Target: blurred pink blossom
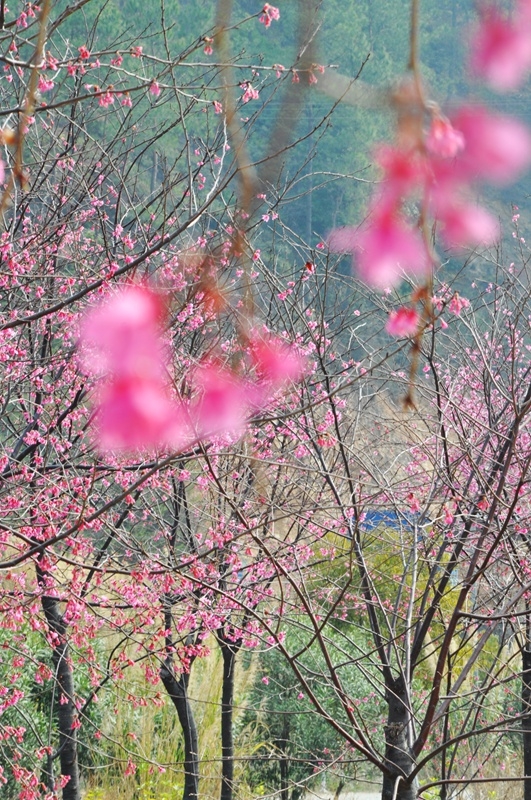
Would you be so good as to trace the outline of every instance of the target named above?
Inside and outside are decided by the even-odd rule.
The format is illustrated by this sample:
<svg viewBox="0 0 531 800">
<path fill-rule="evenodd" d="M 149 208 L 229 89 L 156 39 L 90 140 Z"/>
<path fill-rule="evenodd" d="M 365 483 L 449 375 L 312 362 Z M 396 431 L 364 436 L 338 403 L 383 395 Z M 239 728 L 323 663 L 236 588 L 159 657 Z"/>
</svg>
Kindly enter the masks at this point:
<svg viewBox="0 0 531 800">
<path fill-rule="evenodd" d="M 473 247 L 483 245 L 487 246 L 494 244 L 500 237 L 500 226 L 498 220 L 491 214 L 483 208 L 468 204 L 457 202 L 449 205 L 444 209 L 439 210 L 438 218 L 442 226 L 441 235 L 448 247 L 459 246 Z"/>
<path fill-rule="evenodd" d="M 179 405 L 170 398 L 167 387 L 161 382 L 130 375 L 118 379 L 114 378 L 104 384 L 98 398 L 98 414 L 97 421 L 100 447 L 104 450 L 138 450 L 170 446 L 179 449 L 191 437 L 186 418 Z"/>
<path fill-rule="evenodd" d="M 417 332 L 420 318 L 418 313 L 414 308 L 406 307 L 402 307 L 397 310 L 390 313 L 385 328 L 390 335 L 400 337 L 411 337 Z"/>
<path fill-rule="evenodd" d="M 197 369 L 193 378 L 193 384 L 199 391 L 199 399 L 190 407 L 190 420 L 196 434 L 201 437 L 224 433 L 236 434 L 241 431 L 249 413 L 254 395 L 250 384 L 237 378 L 231 371 L 217 364 L 205 363 Z"/>
<path fill-rule="evenodd" d="M 495 7 L 487 3 L 480 8 L 480 23 L 472 33 L 471 44 L 470 66 L 473 73 L 484 80 L 497 91 L 504 91 L 518 88 L 525 78 L 531 66 L 531 21 L 528 10 L 516 15 L 514 21 L 503 17 Z"/>
<path fill-rule="evenodd" d="M 170 442 L 175 443 L 183 433 L 181 407 L 171 398 L 167 376 L 166 352 L 162 342 L 162 322 L 165 314 L 162 299 L 156 293 L 141 285 L 130 285 L 112 296 L 100 306 L 88 313 L 81 326 L 80 345 L 80 362 L 87 373 L 104 377 L 98 392 L 98 421 L 100 446 L 104 449 L 123 449 L 130 450 L 163 446 Z"/>
<path fill-rule="evenodd" d="M 117 376 L 132 375 L 159 377 L 165 368 L 160 340 L 162 323 L 164 316 L 164 307 L 161 296 L 141 285 L 130 285 L 113 295 L 101 305 L 87 314 L 81 326 L 81 345 L 80 356 L 83 367 L 91 374 L 106 374 L 111 373 Z"/>
<path fill-rule="evenodd" d="M 382 289 L 395 286 L 401 281 L 404 273 L 411 275 L 425 275 L 429 267 L 426 249 L 418 232 L 408 226 L 399 216 L 391 214 L 376 215 L 372 225 L 360 233 L 358 240 L 359 254 L 357 258 L 357 270 L 360 277 L 367 284 Z"/>
<path fill-rule="evenodd" d="M 449 121 L 441 117 L 434 117 L 431 124 L 426 140 L 426 145 L 427 149 L 431 154 L 444 158 L 453 158 L 465 147 L 465 140 L 461 131 L 455 129 Z"/>
<path fill-rule="evenodd" d="M 168 373 L 168 351 L 164 342 L 165 303 L 159 294 L 142 285 L 129 285 L 113 295 L 87 314 L 81 326 L 79 353 L 80 363 L 86 372 L 101 379 L 96 394 L 99 443 L 103 450 L 134 450 L 154 448 L 182 449 L 198 439 L 221 434 L 239 435 L 252 413 L 266 405 L 277 391 L 287 383 L 299 379 L 303 371 L 302 360 L 294 349 L 273 337 L 254 337 L 250 345 L 251 358 L 256 368 L 257 379 L 252 381 L 215 361 L 202 362 L 190 376 L 192 400 L 185 404 L 172 390 Z"/>
<path fill-rule="evenodd" d="M 405 195 L 415 190 L 426 177 L 427 173 L 427 162 L 415 149 L 405 149 L 393 145 L 385 144 L 377 147 L 375 151 L 375 159 L 384 172 L 384 180 L 379 188 L 380 202 L 395 204 L 401 203 Z"/>
<path fill-rule="evenodd" d="M 271 384 L 274 391 L 288 383 L 300 380 L 304 372 L 304 361 L 293 347 L 273 337 L 263 338 L 258 337 L 251 342 L 252 357 L 257 369 L 258 376 Z"/>
<path fill-rule="evenodd" d="M 377 213 L 366 228 L 358 229 L 348 227 L 333 230 L 329 235 L 328 240 L 330 250 L 338 252 L 351 252 L 355 254 L 354 262 L 360 279 L 369 285 L 382 289 L 396 286 L 402 278 L 403 274 L 417 275 L 426 273 L 429 265 L 425 247 L 418 233 L 407 225 L 401 217 L 386 210 L 382 213 Z"/>
<path fill-rule="evenodd" d="M 497 184 L 510 183 L 531 165 L 531 134 L 524 124 L 513 118 L 493 114 L 480 106 L 463 106 L 452 119 L 453 125 L 463 134 L 465 145 L 455 162 L 455 170 L 462 180 L 478 178 Z"/>
</svg>

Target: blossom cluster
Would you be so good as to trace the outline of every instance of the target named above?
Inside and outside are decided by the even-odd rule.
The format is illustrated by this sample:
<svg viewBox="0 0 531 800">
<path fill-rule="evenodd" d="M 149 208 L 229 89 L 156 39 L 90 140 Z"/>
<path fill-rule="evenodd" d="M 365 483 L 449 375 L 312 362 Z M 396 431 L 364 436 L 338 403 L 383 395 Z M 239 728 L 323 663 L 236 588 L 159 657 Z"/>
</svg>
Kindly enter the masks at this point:
<svg viewBox="0 0 531 800">
<path fill-rule="evenodd" d="M 249 337 L 247 352 L 247 373 L 236 373 L 213 358 L 203 361 L 187 376 L 190 399 L 186 400 L 175 391 L 170 379 L 169 348 L 164 341 L 166 307 L 161 295 L 144 285 L 131 284 L 114 294 L 87 315 L 81 327 L 80 346 L 80 364 L 88 374 L 100 378 L 97 399 L 99 443 L 102 450 L 138 450 L 153 448 L 180 450 L 204 438 L 222 434 L 239 435 L 248 417 L 266 405 L 278 390 L 299 379 L 303 370 L 303 361 L 294 349 L 271 336 L 256 332 Z"/>
<path fill-rule="evenodd" d="M 382 290 L 397 286 L 405 276 L 427 283 L 436 262 L 428 222 L 433 221 L 445 248 L 489 246 L 498 240 L 500 233 L 498 219 L 474 201 L 472 191 L 478 181 L 500 185 L 511 183 L 531 164 L 531 134 L 521 121 L 494 113 L 478 104 L 465 104 L 448 116 L 444 115 L 437 104 L 426 100 L 417 75 L 405 80 L 396 92 L 393 101 L 398 117 L 396 142 L 376 147 L 374 158 L 382 173 L 382 180 L 370 203 L 366 221 L 360 226 L 335 229 L 329 234 L 328 243 L 331 251 L 352 253 L 358 276 L 369 285 Z M 531 68 L 531 1 L 519 0 L 513 20 L 505 20 L 489 6 L 481 12 L 479 25 L 474 34 L 471 61 L 472 69 L 497 88 L 515 87 Z M 420 316 L 408 308 L 390 317 L 386 329 L 394 335 L 412 335 L 418 328 Z M 412 224 L 403 210 L 415 202 L 419 210 L 417 221 Z"/>
<path fill-rule="evenodd" d="M 494 90 L 502 92 L 518 88 L 531 70 L 531 2 L 527 0 L 517 0 L 512 17 L 505 17 L 493 4 L 486 4 L 480 7 L 480 15 L 479 24 L 473 32 L 470 65 L 471 71 L 490 85 Z"/>
<path fill-rule="evenodd" d="M 277 21 L 280 17 L 280 12 L 278 8 L 269 4 L 270 3 L 265 3 L 260 17 L 260 21 L 266 28 L 270 27 L 272 21 Z"/>
</svg>

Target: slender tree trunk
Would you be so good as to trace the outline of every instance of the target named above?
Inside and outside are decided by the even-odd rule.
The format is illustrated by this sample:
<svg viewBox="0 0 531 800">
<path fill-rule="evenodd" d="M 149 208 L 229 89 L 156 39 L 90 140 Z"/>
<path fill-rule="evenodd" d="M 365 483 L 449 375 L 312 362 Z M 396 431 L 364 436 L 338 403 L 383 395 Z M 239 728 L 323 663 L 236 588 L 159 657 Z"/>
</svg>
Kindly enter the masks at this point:
<svg viewBox="0 0 531 800">
<path fill-rule="evenodd" d="M 59 735 L 59 757 L 62 777 L 67 777 L 68 781 L 62 791 L 62 800 L 81 800 L 80 789 L 76 725 L 76 710 L 74 702 L 75 695 L 73 673 L 66 634 L 67 627 L 60 612 L 59 604 L 55 598 L 43 594 L 42 605 L 49 629 L 56 637 L 52 652 L 52 660 L 54 665 L 57 690 L 56 704 Z"/>
<path fill-rule="evenodd" d="M 222 767 L 222 776 L 220 800 L 232 800 L 233 794 L 234 766 L 233 721 L 234 679 L 234 673 L 236 658 L 236 650 L 227 643 L 218 638 L 223 659 L 223 681 L 222 688 L 221 721 Z"/>
<path fill-rule="evenodd" d="M 414 758 L 411 750 L 408 733 L 410 722 L 410 713 L 406 688 L 402 677 L 398 677 L 387 687 L 386 696 L 388 707 L 388 717 L 385 732 L 386 747 L 385 760 L 387 770 L 384 775 L 382 791 L 382 800 L 416 800 L 417 789 L 416 782 L 407 780 L 414 767 Z"/>
<path fill-rule="evenodd" d="M 522 721 L 523 755 L 524 777 L 524 800 L 531 800 L 531 637 L 531 610 L 528 606 L 526 620 L 526 640 L 522 652 L 522 712 L 523 716 Z"/>
<path fill-rule="evenodd" d="M 167 658 L 161 668 L 160 673 L 161 680 L 176 709 L 180 724 L 183 732 L 184 742 L 184 771 L 185 775 L 183 795 L 183 800 L 198 800 L 199 775 L 198 736 L 194 717 L 188 696 L 188 691 L 189 674 L 182 673 L 178 679 L 174 673 L 171 658 Z"/>
<path fill-rule="evenodd" d="M 289 800 L 289 763 L 288 748 L 290 737 L 290 721 L 288 715 L 284 713 L 283 719 L 281 739 L 278 740 L 278 744 L 280 752 L 280 792 L 281 800 Z"/>
</svg>

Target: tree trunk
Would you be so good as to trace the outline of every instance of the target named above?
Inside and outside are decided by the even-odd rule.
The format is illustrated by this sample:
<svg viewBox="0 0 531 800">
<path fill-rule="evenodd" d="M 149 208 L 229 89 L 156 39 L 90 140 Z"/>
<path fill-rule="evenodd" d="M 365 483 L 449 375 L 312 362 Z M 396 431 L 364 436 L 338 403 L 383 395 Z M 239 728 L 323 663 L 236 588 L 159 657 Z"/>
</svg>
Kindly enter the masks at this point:
<svg viewBox="0 0 531 800">
<path fill-rule="evenodd" d="M 280 770 L 280 794 L 281 800 L 289 800 L 289 762 L 288 749 L 290 737 L 290 720 L 288 714 L 283 714 L 282 732 L 281 737 L 278 741 L 278 746 L 280 753 L 280 760 L 279 764 Z"/>
<path fill-rule="evenodd" d="M 161 680 L 176 709 L 184 738 L 184 771 L 185 777 L 184 781 L 183 800 L 198 800 L 199 771 L 198 736 L 195 721 L 187 692 L 189 675 L 184 673 L 177 679 L 173 671 L 171 659 L 167 658 L 160 671 Z"/>
<path fill-rule="evenodd" d="M 228 644 L 218 639 L 223 659 L 223 674 L 221 716 L 222 774 L 220 800 L 232 800 L 233 794 L 234 766 L 233 721 L 234 677 L 234 670 L 236 659 L 236 651 Z"/>
<path fill-rule="evenodd" d="M 67 627 L 63 620 L 57 600 L 53 597 L 42 595 L 42 605 L 49 629 L 56 637 L 52 652 L 52 660 L 54 665 L 57 690 L 56 704 L 59 734 L 59 752 L 61 775 L 69 779 L 62 791 L 62 800 L 80 800 L 80 787 L 77 742 L 77 736 L 75 727 L 76 719 L 76 710 L 74 702 L 75 695 L 73 673 L 67 640 L 65 636 Z"/>
<path fill-rule="evenodd" d="M 526 642 L 522 650 L 522 712 L 523 716 L 522 721 L 524 790 L 524 800 L 531 800 L 531 641 L 526 637 Z M 530 615 L 527 616 L 526 623 L 526 628 L 529 628 L 531 623 Z"/>
<path fill-rule="evenodd" d="M 384 775 L 382 791 L 382 800 L 416 800 L 417 789 L 416 780 L 410 781 L 408 777 L 414 768 L 414 760 L 409 739 L 410 713 L 406 688 L 402 677 L 398 677 L 387 686 L 386 695 L 388 706 L 388 717 L 385 732 L 386 747 L 385 758 L 386 771 Z"/>
</svg>

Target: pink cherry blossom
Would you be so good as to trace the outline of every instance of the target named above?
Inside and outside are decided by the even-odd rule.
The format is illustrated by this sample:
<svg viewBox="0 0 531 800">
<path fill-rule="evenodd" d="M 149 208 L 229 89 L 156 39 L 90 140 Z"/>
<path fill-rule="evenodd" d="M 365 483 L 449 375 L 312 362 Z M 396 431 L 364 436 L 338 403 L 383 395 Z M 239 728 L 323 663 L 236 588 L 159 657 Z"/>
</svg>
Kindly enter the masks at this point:
<svg viewBox="0 0 531 800">
<path fill-rule="evenodd" d="M 78 48 L 79 57 L 84 60 L 89 59 L 91 54 L 88 48 L 84 45 L 83 45 Z"/>
<path fill-rule="evenodd" d="M 462 297 L 456 292 L 455 292 L 448 306 L 449 311 L 455 315 L 459 317 L 461 311 L 469 307 L 471 302 L 466 298 Z"/>
<path fill-rule="evenodd" d="M 146 287 L 139 285 L 131 285 L 116 293 L 86 316 L 81 328 L 81 347 L 80 356 L 83 367 L 90 374 L 138 375 L 159 374 L 163 368 L 160 341 L 160 328 L 164 314 L 164 306 L 160 296 Z"/>
<path fill-rule="evenodd" d="M 384 209 L 384 213 L 376 213 L 368 226 L 363 229 L 347 228 L 333 230 L 328 237 L 329 246 L 332 251 L 343 252 L 351 252 L 356 254 L 354 261 L 360 279 L 370 286 L 383 289 L 395 286 L 399 283 L 404 272 L 411 275 L 425 274 L 429 267 L 427 252 L 418 232 L 407 226 L 404 220 L 399 216 Z"/>
<path fill-rule="evenodd" d="M 161 381 L 146 379 L 133 375 L 129 375 L 119 379 L 114 379 L 104 384 L 98 398 L 98 408 L 97 423 L 100 447 L 104 450 L 138 450 L 165 447 L 170 443 L 178 450 L 185 441 L 188 428 L 185 415 L 179 414 L 180 406 L 171 400 L 166 386 Z"/>
<path fill-rule="evenodd" d="M 53 80 L 47 80 L 42 74 L 39 75 L 38 86 L 39 91 L 43 93 L 50 91 L 54 88 L 55 84 Z"/>
<path fill-rule="evenodd" d="M 259 20 L 266 28 L 270 27 L 272 21 L 280 19 L 280 12 L 278 8 L 273 6 L 266 2 Z"/>
<path fill-rule="evenodd" d="M 114 104 L 115 99 L 114 95 L 112 91 L 107 90 L 99 96 L 99 105 L 105 108 L 113 104 Z"/>
<path fill-rule="evenodd" d="M 441 117 L 434 117 L 431 124 L 426 140 L 426 145 L 427 149 L 431 154 L 444 158 L 452 158 L 462 151 L 465 145 L 464 135 L 459 131 L 455 129 L 449 121 Z"/>
<path fill-rule="evenodd" d="M 384 172 L 384 180 L 381 185 L 379 202 L 387 204 L 401 204 L 405 195 L 415 190 L 425 178 L 427 165 L 425 160 L 416 149 L 406 149 L 386 144 L 378 147 L 375 152 L 375 159 Z"/>
<path fill-rule="evenodd" d="M 381 289 L 396 286 L 402 278 L 403 272 L 412 275 L 425 275 L 429 267 L 426 249 L 418 232 L 409 227 L 399 216 L 391 214 L 376 215 L 372 225 L 360 233 L 358 240 L 359 253 L 356 260 L 359 277 L 367 284 Z"/>
<path fill-rule="evenodd" d="M 205 363 L 197 369 L 193 379 L 193 383 L 200 393 L 199 399 L 190 407 L 190 420 L 194 430 L 199 437 L 209 436 L 222 433 L 239 434 L 242 430 L 246 419 L 249 413 L 253 394 L 250 385 L 240 380 L 229 370 L 214 363 Z"/>
<path fill-rule="evenodd" d="M 80 342 L 80 360 L 87 373 L 103 377 L 97 396 L 97 419 L 100 446 L 104 449 L 122 449 L 131 450 L 170 445 L 174 447 L 181 446 L 191 433 L 181 403 L 171 398 L 167 375 L 166 353 L 161 341 L 164 310 L 161 298 L 147 287 L 131 285 L 111 297 L 98 308 L 89 313 L 82 324 Z"/>
<path fill-rule="evenodd" d="M 154 97 L 158 97 L 161 93 L 161 89 L 160 86 L 157 81 L 154 80 L 150 85 L 149 89 L 150 95 L 151 93 Z"/>
<path fill-rule="evenodd" d="M 418 313 L 414 308 L 406 307 L 402 307 L 397 310 L 390 313 L 385 328 L 390 335 L 400 337 L 411 337 L 417 332 L 420 318 Z"/>
<path fill-rule="evenodd" d="M 428 260 L 426 250 L 419 234 L 408 226 L 398 215 L 387 213 L 376 214 L 371 225 L 363 229 L 357 229 L 348 227 L 332 231 L 328 238 L 329 246 L 332 251 L 355 253 L 354 264 L 361 280 L 374 288 L 384 289 L 396 286 L 402 278 L 403 273 L 414 275 L 425 274 L 428 269 Z"/>
<path fill-rule="evenodd" d="M 531 163 L 531 134 L 523 123 L 513 118 L 496 115 L 479 106 L 465 106 L 458 111 L 452 121 L 455 128 L 462 132 L 465 144 L 463 151 L 458 155 L 454 167 L 463 180 L 475 178 L 485 179 L 492 183 L 503 184 L 513 182 Z"/>
<path fill-rule="evenodd" d="M 250 82 L 246 82 L 241 84 L 240 88 L 244 89 L 244 93 L 241 98 L 243 103 L 247 103 L 251 100 L 259 99 L 259 92 L 254 88 Z"/>
<path fill-rule="evenodd" d="M 500 226 L 498 220 L 483 208 L 463 203 L 449 204 L 444 210 L 439 211 L 438 218 L 442 226 L 441 235 L 448 247 L 461 246 L 471 247 L 483 245 L 487 246 L 495 243 L 500 238 Z"/>
<path fill-rule="evenodd" d="M 280 340 L 273 337 L 263 338 L 258 337 L 251 343 L 251 352 L 259 377 L 270 383 L 275 390 L 288 383 L 299 381 L 304 372 L 304 362 L 294 348 L 287 345 Z"/>
<path fill-rule="evenodd" d="M 100 447 L 105 450 L 133 450 L 151 448 L 166 448 L 179 449 L 197 439 L 222 434 L 239 435 L 251 413 L 265 406 L 276 392 L 289 382 L 299 380 L 303 371 L 303 363 L 297 352 L 282 341 L 268 335 L 254 335 L 250 343 L 250 354 L 258 377 L 254 382 L 215 362 L 202 362 L 191 375 L 192 401 L 186 404 L 172 392 L 168 375 L 168 352 L 163 342 L 164 304 L 160 295 L 145 286 L 129 285 L 111 296 L 87 315 L 81 327 L 79 360 L 86 373 L 101 378 L 97 396 L 97 420 Z"/>
<path fill-rule="evenodd" d="M 504 91 L 518 88 L 529 71 L 531 64 L 531 24 L 525 24 L 525 17 L 518 20 L 518 14 L 514 21 L 504 18 L 492 5 L 484 5 L 480 11 L 480 23 L 471 38 L 471 47 L 470 66 L 473 73 L 485 80 L 491 87 L 498 91 Z"/>
</svg>

